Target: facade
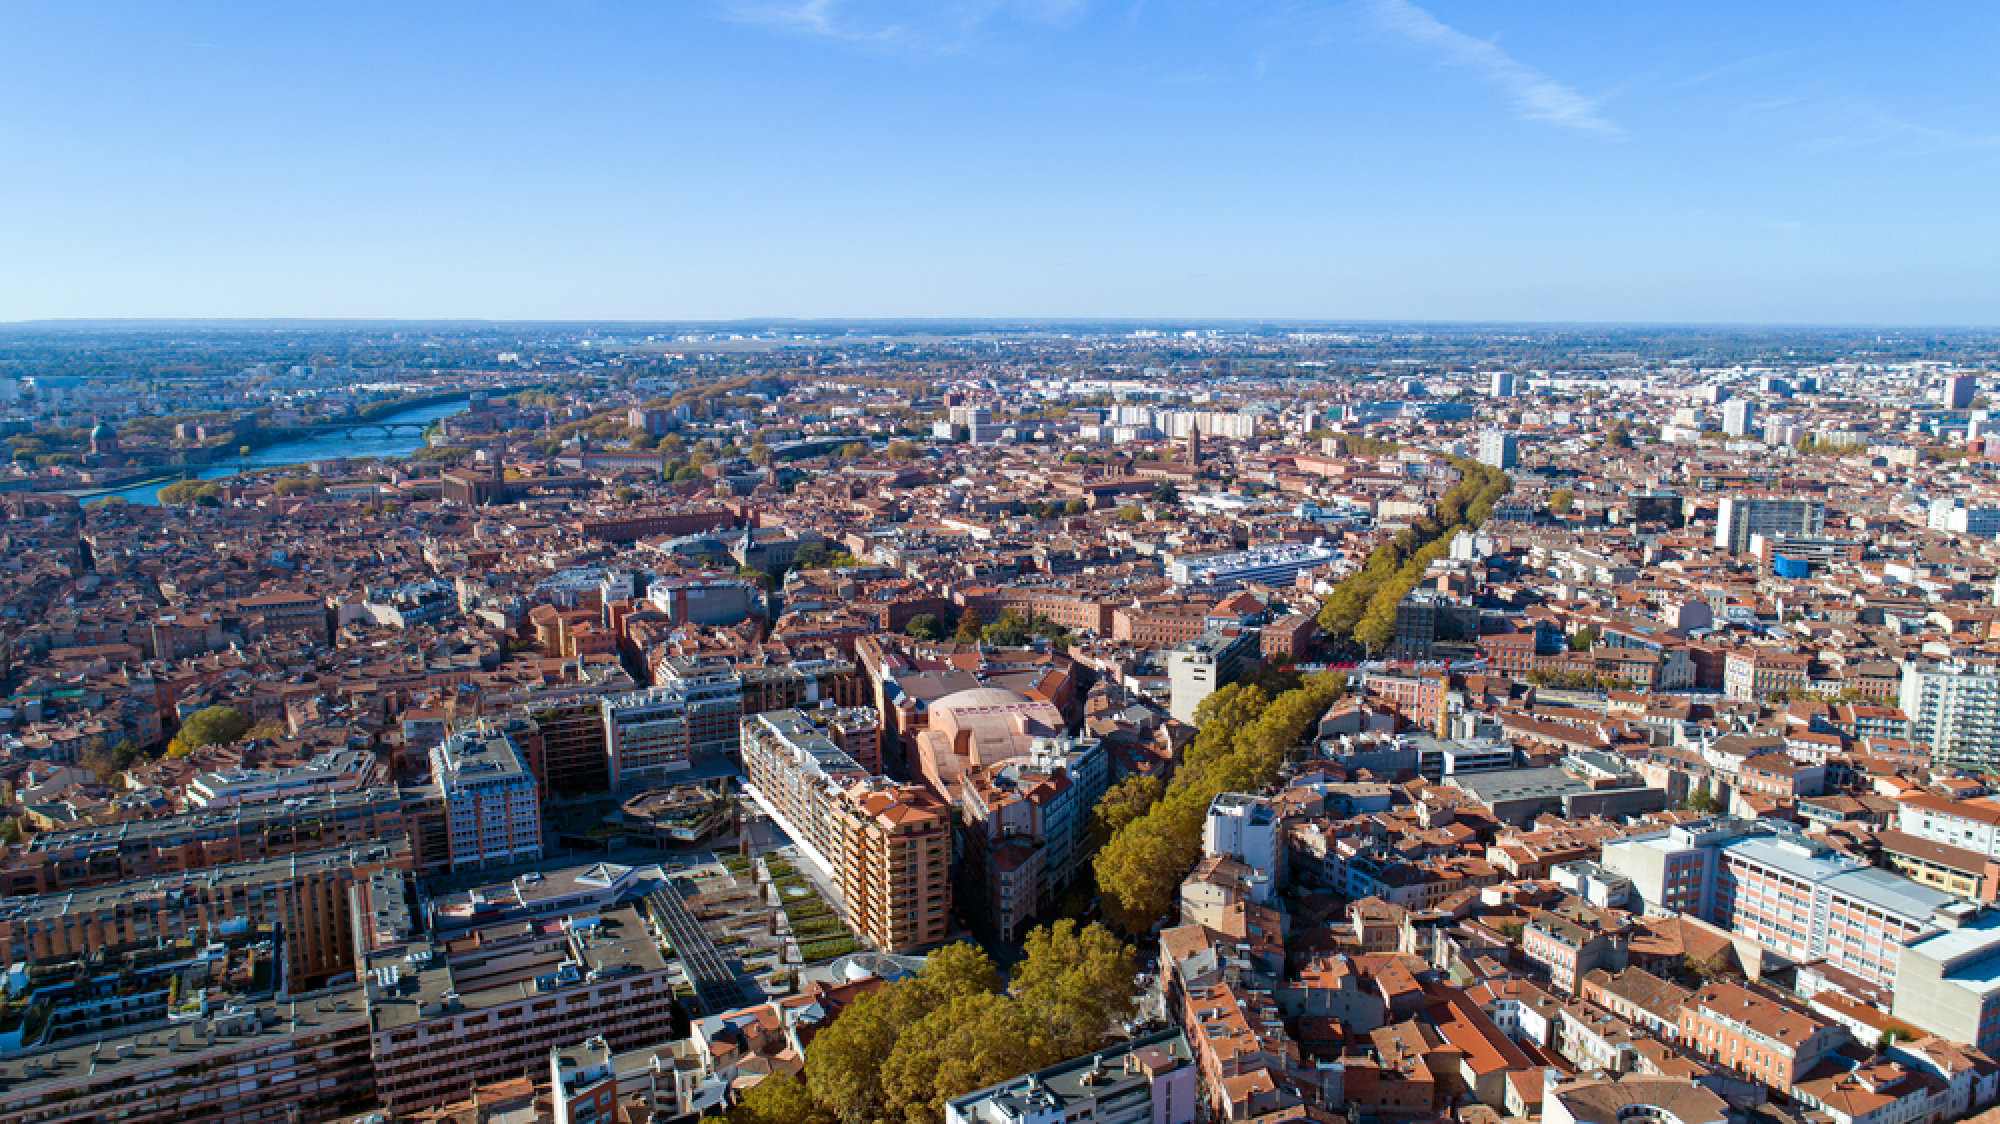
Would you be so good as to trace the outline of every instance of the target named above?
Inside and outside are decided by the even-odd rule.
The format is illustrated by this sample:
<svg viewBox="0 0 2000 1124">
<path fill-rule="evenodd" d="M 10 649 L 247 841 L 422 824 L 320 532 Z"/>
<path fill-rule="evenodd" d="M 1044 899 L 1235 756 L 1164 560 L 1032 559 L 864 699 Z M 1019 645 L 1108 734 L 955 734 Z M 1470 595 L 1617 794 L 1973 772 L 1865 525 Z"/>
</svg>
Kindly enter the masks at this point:
<svg viewBox="0 0 2000 1124">
<path fill-rule="evenodd" d="M 1173 717 L 1183 722 L 1193 723 L 1196 709 L 1204 699 L 1254 667 L 1260 658 L 1261 648 L 1256 631 L 1242 628 L 1210 629 L 1170 652 L 1167 659 L 1171 695 L 1170 708 Z"/>
<path fill-rule="evenodd" d="M 831 811 L 842 913 L 851 926 L 877 948 L 894 953 L 910 953 L 942 943 L 949 932 L 952 898 L 950 868 L 952 853 L 951 809 L 922 785 L 898 785 L 881 777 L 849 788 Z"/>
<path fill-rule="evenodd" d="M 1498 430 L 1488 430 L 1480 433 L 1477 459 L 1480 463 L 1503 470 L 1513 468 L 1518 462 L 1518 438 L 1513 434 Z"/>
<path fill-rule="evenodd" d="M 209 868 L 194 875 L 143 883 L 137 888 L 115 885 L 0 901 L 0 945 L 6 965 L 45 966 L 89 956 L 104 949 L 154 942 L 162 938 L 192 940 L 227 927 L 282 934 L 282 978 L 293 994 L 310 990 L 355 967 L 349 888 L 380 871 L 408 872 L 412 864 L 408 840 L 392 840 Z"/>
<path fill-rule="evenodd" d="M 1826 504 L 1821 500 L 1765 497 L 1731 496 L 1722 499 L 1719 506 L 1715 544 L 1717 548 L 1737 553 L 1749 550 L 1754 535 L 1817 537 L 1823 532 Z"/>
<path fill-rule="evenodd" d="M 457 872 L 538 860 L 543 852 L 540 809 L 535 782 L 507 725 L 482 721 L 453 733 L 431 750 L 432 774 L 444 801 L 448 825 L 451 870 Z"/>
<path fill-rule="evenodd" d="M 1989 766 L 2000 763 L 2000 671 L 1960 664 L 1921 664 L 1913 662 L 1904 665 L 1898 705 L 1912 723 L 1911 740 L 1930 746 L 1932 760 L 1940 765 Z"/>
</svg>

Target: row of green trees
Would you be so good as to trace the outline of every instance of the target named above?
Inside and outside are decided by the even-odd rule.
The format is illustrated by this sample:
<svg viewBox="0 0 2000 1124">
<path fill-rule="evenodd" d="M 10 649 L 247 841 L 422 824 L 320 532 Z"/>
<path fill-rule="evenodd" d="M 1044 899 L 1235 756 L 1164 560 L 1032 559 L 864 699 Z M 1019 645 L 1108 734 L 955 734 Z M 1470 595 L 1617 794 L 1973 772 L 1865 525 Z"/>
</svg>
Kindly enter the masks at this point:
<svg viewBox="0 0 2000 1124">
<path fill-rule="evenodd" d="M 1328 635 L 1361 642 L 1371 656 L 1393 639 L 1396 606 L 1422 579 L 1429 566 L 1448 552 L 1451 538 L 1460 528 L 1475 528 L 1489 518 L 1493 504 L 1512 487 L 1505 472 L 1468 459 L 1451 458 L 1462 478 L 1440 498 L 1432 513 L 1375 548 L 1361 569 L 1342 581 L 1322 604 L 1317 624 Z"/>
<path fill-rule="evenodd" d="M 1345 691 L 1345 677 L 1335 672 L 1306 677 L 1297 687 L 1273 696 L 1258 684 L 1230 684 L 1203 701 L 1195 716 L 1199 731 L 1169 784 L 1161 785 L 1156 778 L 1132 777 L 1112 787 L 1094 811 L 1096 832 L 1107 841 L 1097 855 L 1094 868 L 1106 917 L 1130 932 L 1144 931 L 1169 916 L 1182 880 L 1200 857 L 1202 825 L 1211 802 L 1222 792 L 1259 791 L 1276 780 L 1286 753 Z"/>
<path fill-rule="evenodd" d="M 904 1124 L 941 1124 L 947 1101 L 989 1085 L 1100 1049 L 1106 1033 L 1134 1013 L 1132 982 L 1136 968 L 1132 950 L 1097 924 L 1082 930 L 1069 920 L 1032 931 L 1006 988 L 988 955 L 971 944 L 952 944 L 932 954 L 919 974 L 860 997 L 812 1041 L 803 1077 L 771 1077 L 751 1089 L 729 1116 L 733 1124 L 862 1124 L 888 1120 Z"/>
</svg>

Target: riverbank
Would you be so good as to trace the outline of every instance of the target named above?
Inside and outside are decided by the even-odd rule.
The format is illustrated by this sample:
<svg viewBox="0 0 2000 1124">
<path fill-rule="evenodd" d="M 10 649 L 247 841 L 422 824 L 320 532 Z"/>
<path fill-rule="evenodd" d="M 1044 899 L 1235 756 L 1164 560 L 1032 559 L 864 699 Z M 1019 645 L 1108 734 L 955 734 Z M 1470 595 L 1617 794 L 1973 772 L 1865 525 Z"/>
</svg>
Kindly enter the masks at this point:
<svg viewBox="0 0 2000 1124">
<path fill-rule="evenodd" d="M 234 457 L 208 465 L 190 466 L 198 479 L 213 480 L 234 475 L 333 460 L 400 459 L 408 456 L 428 443 L 420 433 L 373 436 L 335 432 L 325 432 L 264 445 L 252 458 Z M 448 398 L 353 423 L 358 427 L 388 422 L 429 424 L 460 412 L 466 392 Z M 116 497 L 132 503 L 157 504 L 160 489 L 184 477 L 178 469 L 170 475 L 119 488 L 66 491 L 85 500 Z"/>
</svg>

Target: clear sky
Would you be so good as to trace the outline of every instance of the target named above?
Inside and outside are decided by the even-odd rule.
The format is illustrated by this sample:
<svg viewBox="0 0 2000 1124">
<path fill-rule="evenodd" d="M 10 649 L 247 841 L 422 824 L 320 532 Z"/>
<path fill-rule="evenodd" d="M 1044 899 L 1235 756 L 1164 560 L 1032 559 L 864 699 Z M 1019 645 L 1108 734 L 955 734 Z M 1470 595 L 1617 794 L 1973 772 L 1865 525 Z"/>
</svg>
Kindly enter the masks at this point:
<svg viewBox="0 0 2000 1124">
<path fill-rule="evenodd" d="M 425 0 L 217 3 L 0 0 L 0 320 L 66 317 L 638 318 L 1024 316 L 2000 324 L 2000 104 L 1992 71 L 2000 4 L 1952 2 L 1622 0 Z"/>
</svg>

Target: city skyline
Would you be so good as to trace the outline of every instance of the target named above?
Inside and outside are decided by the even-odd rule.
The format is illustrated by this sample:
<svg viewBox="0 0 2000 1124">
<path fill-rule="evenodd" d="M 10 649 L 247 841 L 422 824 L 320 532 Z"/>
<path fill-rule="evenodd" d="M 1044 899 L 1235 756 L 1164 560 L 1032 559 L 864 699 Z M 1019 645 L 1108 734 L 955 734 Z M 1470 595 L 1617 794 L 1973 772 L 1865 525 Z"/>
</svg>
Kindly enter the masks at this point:
<svg viewBox="0 0 2000 1124">
<path fill-rule="evenodd" d="M 1459 3 L 1203 4 L 715 2 L 668 6 L 604 3 L 411 12 L 375 4 L 328 15 L 221 4 L 200 11 L 17 5 L 0 18 L 0 126 L 13 172 L 0 187 L 0 321 L 107 317 L 572 320 L 908 317 L 1972 325 L 2000 323 L 2000 286 L 1984 266 L 1996 233 L 1981 192 L 2000 142 L 1974 54 L 1996 18 L 1982 11 L 1859 11 L 1553 5 L 1508 12 Z"/>
</svg>

